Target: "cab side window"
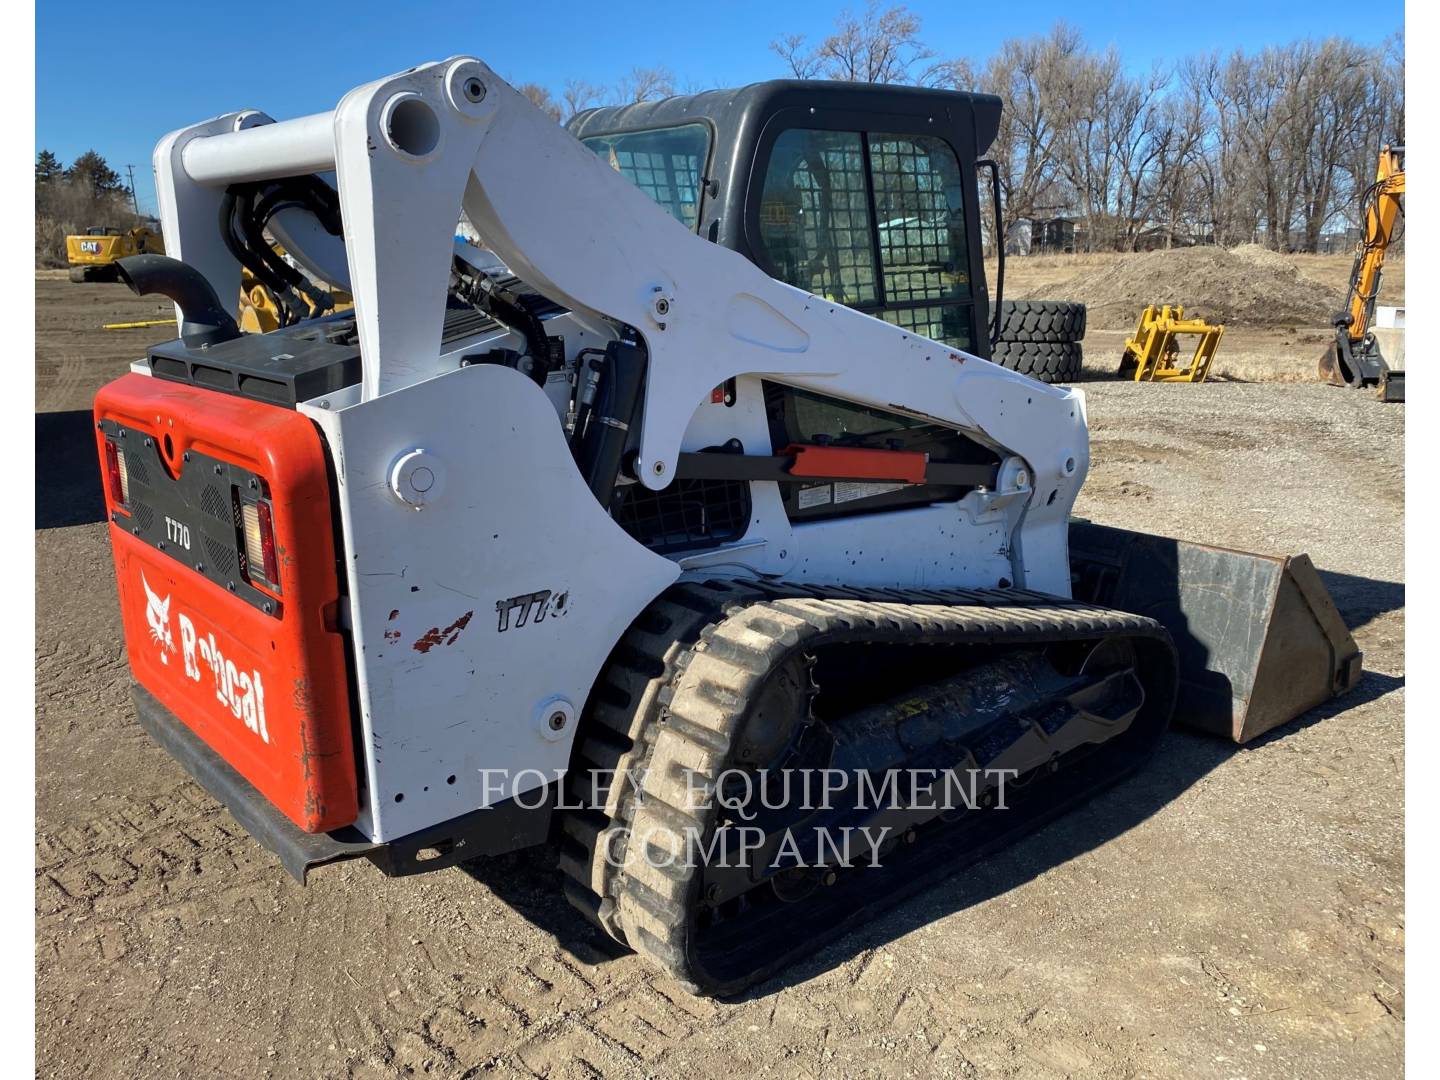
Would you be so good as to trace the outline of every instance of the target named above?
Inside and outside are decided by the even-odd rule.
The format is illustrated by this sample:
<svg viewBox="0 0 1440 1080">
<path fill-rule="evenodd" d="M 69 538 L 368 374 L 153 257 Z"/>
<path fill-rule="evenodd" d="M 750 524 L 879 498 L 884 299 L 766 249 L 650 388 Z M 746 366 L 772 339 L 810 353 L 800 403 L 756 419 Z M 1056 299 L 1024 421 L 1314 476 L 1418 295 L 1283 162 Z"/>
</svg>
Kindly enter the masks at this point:
<svg viewBox="0 0 1440 1080">
<path fill-rule="evenodd" d="M 710 130 L 704 124 L 686 124 L 674 127 L 584 138 L 583 143 L 633 183 L 693 232 L 698 224 L 701 178 L 710 147 Z"/>
</svg>

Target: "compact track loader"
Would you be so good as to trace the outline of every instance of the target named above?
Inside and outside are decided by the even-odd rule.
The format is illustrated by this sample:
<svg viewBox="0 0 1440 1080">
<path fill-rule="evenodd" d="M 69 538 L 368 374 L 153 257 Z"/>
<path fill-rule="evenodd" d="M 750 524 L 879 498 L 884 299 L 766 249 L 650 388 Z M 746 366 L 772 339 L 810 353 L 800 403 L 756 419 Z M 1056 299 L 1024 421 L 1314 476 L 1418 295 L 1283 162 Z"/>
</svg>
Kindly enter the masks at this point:
<svg viewBox="0 0 1440 1080">
<path fill-rule="evenodd" d="M 962 867 L 1144 765 L 1175 715 L 1244 741 L 1346 688 L 1359 676 L 1359 655 L 1308 561 L 1249 555 L 1070 521 L 1090 461 L 1083 396 L 990 364 L 976 169 L 998 126 L 999 99 L 959 93 L 782 81 L 637 109 L 630 132 L 594 114 L 568 134 L 476 58 L 424 65 L 352 90 L 332 112 L 278 123 L 259 112 L 235 112 L 168 135 L 155 150 L 155 170 L 169 258 L 142 256 L 119 264 L 130 287 L 174 299 L 181 331 L 97 395 L 97 436 L 138 714 L 143 725 L 301 881 L 317 865 L 360 856 L 399 876 L 546 842 L 558 843 L 568 897 L 598 925 L 699 993 L 735 993 L 935 877 Z M 234 322 L 241 272 L 273 236 L 309 275 L 351 292 L 355 309 L 242 336 Z M 452 245 L 462 208 L 486 247 Z"/>
</svg>

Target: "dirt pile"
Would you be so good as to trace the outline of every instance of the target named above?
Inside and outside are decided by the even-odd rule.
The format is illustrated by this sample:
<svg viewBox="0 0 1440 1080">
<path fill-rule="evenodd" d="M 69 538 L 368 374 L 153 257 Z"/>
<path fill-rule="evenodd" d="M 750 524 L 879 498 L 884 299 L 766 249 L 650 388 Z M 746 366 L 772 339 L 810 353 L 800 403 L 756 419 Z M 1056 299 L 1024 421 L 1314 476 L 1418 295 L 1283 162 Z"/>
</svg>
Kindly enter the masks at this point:
<svg viewBox="0 0 1440 1080">
<path fill-rule="evenodd" d="M 1128 256 L 1035 291 L 1031 298 L 1072 300 L 1087 304 L 1089 325 L 1104 329 L 1131 329 L 1146 304 L 1182 303 L 1188 314 L 1231 325 L 1309 327 L 1326 327 L 1343 299 L 1302 274 L 1282 256 L 1251 243 L 1232 250 L 1212 247 L 1182 248 Z"/>
</svg>

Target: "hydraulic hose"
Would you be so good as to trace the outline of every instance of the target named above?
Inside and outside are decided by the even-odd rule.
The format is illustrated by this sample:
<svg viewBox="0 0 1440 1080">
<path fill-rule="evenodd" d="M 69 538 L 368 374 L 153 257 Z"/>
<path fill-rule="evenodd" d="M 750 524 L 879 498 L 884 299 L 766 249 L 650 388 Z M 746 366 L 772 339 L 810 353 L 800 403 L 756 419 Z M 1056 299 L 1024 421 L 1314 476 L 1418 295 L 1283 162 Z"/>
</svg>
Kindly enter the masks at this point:
<svg viewBox="0 0 1440 1080">
<path fill-rule="evenodd" d="M 632 425 L 640 412 L 647 365 L 646 349 L 638 340 L 628 339 L 610 343 L 599 397 L 584 435 L 579 464 L 588 485 L 603 508 L 609 509 Z"/>
</svg>

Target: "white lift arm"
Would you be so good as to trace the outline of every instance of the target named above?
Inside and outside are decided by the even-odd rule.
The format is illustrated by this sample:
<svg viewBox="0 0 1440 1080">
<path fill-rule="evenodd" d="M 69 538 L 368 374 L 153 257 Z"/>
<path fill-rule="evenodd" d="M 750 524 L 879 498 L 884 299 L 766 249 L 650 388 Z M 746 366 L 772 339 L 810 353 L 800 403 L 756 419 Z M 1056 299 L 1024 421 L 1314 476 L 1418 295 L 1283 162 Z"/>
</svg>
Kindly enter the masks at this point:
<svg viewBox="0 0 1440 1080">
<path fill-rule="evenodd" d="M 736 374 L 765 373 L 848 400 L 925 417 L 980 434 L 1000 448 L 1026 448 L 1035 488 L 1074 495 L 1085 476 L 1089 447 L 1077 394 L 1046 386 L 772 279 L 743 257 L 696 237 L 475 58 L 456 58 L 369 83 L 348 93 L 333 112 L 276 123 L 257 111 L 235 113 L 174 133 L 160 142 L 154 158 L 168 250 L 203 272 L 224 298 L 238 291 L 239 268 L 216 234 L 218 207 L 226 184 L 334 170 L 345 223 L 344 251 L 359 324 L 366 399 L 439 373 L 440 339 L 455 224 L 462 206 L 489 248 L 528 284 L 569 308 L 629 324 L 643 335 L 651 358 L 639 476 L 652 489 L 667 486 L 692 409 L 717 385 Z M 318 268 L 335 262 L 334 241 L 298 213 L 286 220 L 298 260 Z"/>
</svg>

